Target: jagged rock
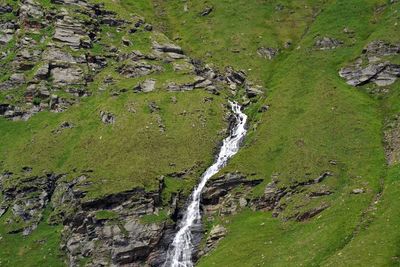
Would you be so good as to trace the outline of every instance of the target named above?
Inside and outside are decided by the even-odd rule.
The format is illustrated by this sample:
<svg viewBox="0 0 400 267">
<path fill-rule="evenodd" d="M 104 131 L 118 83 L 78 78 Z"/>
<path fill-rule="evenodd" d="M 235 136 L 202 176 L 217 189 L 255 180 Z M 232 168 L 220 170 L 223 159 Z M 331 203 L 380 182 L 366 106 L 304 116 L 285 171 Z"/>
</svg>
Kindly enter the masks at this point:
<svg viewBox="0 0 400 267">
<path fill-rule="evenodd" d="M 277 56 L 279 52 L 279 50 L 274 48 L 266 47 L 260 47 L 259 49 L 258 47 L 257 53 L 260 57 L 271 60 Z"/>
<path fill-rule="evenodd" d="M 343 44 L 343 41 L 339 40 L 329 37 L 322 37 L 324 38 L 317 39 L 314 46 L 318 49 L 323 50 L 335 49 Z"/>
<path fill-rule="evenodd" d="M 114 114 L 107 112 L 101 111 L 100 113 L 101 121 L 105 124 L 114 124 L 115 122 L 115 118 Z"/>
<path fill-rule="evenodd" d="M 268 111 L 270 106 L 268 105 L 264 105 L 259 108 L 258 112 L 262 113 Z"/>
<path fill-rule="evenodd" d="M 96 200 L 86 201 L 82 199 L 83 195 L 74 189 L 79 185 L 85 182 L 84 176 L 69 183 L 59 183 L 55 194 L 53 205 L 57 203 L 62 206 L 61 202 L 74 207 L 65 218 L 64 223 L 65 227 L 62 236 L 62 249 L 66 252 L 71 266 L 75 265 L 84 257 L 88 258 L 90 266 L 117 265 L 123 265 L 138 266 L 146 263 L 163 262 L 166 250 L 173 237 L 174 232 L 164 222 L 144 224 L 140 220 L 141 215 L 153 215 L 159 202 L 161 191 L 147 192 L 142 189 L 136 189 L 107 196 Z M 97 219 L 96 215 L 98 211 L 105 211 L 115 214 L 114 219 Z M 117 224 L 109 222 L 117 220 Z"/>
</svg>

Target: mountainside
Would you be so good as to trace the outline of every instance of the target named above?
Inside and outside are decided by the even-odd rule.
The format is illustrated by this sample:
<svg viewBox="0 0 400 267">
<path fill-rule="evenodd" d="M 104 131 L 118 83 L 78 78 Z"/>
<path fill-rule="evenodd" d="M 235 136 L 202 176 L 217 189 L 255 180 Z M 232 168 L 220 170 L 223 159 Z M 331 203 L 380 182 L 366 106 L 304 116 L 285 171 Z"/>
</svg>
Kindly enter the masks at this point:
<svg viewBox="0 0 400 267">
<path fill-rule="evenodd" d="M 246 0 L 165 0 L 0 0 L 0 212 L 0 266 L 163 266 L 192 192 L 204 171 L 213 163 L 225 137 L 231 134 L 237 119 L 231 112 L 229 101 L 237 101 L 248 116 L 247 133 L 238 152 L 221 171 L 208 181 L 201 197 L 202 224 L 192 230 L 193 259 L 196 266 L 400 266 L 400 30 L 400 2 L 396 0 L 357 0 L 341 1 L 319 0 Z"/>
</svg>

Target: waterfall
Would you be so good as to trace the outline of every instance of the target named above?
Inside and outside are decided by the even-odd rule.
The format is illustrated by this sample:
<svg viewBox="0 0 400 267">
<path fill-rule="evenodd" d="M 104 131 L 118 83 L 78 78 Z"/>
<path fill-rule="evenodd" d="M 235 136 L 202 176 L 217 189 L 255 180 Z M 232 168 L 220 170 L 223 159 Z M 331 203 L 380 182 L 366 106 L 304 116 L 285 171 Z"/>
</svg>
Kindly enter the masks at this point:
<svg viewBox="0 0 400 267">
<path fill-rule="evenodd" d="M 200 182 L 191 195 L 189 204 L 179 225 L 179 230 L 176 234 L 173 241 L 168 250 L 167 257 L 163 267 L 193 267 L 192 256 L 193 245 L 192 242 L 192 229 L 197 225 L 201 224 L 200 203 L 201 197 L 201 193 L 207 182 L 214 174 L 218 173 L 220 169 L 224 167 L 229 159 L 238 152 L 241 140 L 243 139 L 247 131 L 245 127 L 247 116 L 241 112 L 241 106 L 235 102 L 230 102 L 231 108 L 235 116 L 236 121 L 234 126 L 231 130 L 229 136 L 223 140 L 223 144 L 220 150 L 217 160 L 205 171 L 201 177 Z"/>
</svg>

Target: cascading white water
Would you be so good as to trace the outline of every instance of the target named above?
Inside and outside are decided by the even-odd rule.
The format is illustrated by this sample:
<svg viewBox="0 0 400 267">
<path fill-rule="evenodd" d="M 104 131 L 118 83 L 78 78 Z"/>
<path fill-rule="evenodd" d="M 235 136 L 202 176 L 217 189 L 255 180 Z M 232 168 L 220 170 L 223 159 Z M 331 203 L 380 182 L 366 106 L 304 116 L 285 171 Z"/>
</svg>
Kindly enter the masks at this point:
<svg viewBox="0 0 400 267">
<path fill-rule="evenodd" d="M 164 265 L 166 267 L 193 267 L 192 256 L 192 251 L 193 247 L 192 240 L 192 233 L 191 229 L 196 225 L 201 224 L 200 201 L 201 193 L 207 182 L 214 174 L 218 173 L 220 169 L 224 167 L 229 159 L 238 152 L 241 141 L 247 132 L 245 128 L 247 117 L 243 112 L 242 114 L 240 105 L 235 102 L 230 102 L 231 107 L 236 119 L 236 123 L 229 136 L 223 140 L 223 144 L 220 151 L 217 159 L 214 164 L 209 167 L 202 176 L 200 182 L 193 192 L 188 206 L 181 222 L 180 221 L 179 230 L 175 236 L 173 241 L 168 250 L 167 254 L 167 258 Z"/>
</svg>

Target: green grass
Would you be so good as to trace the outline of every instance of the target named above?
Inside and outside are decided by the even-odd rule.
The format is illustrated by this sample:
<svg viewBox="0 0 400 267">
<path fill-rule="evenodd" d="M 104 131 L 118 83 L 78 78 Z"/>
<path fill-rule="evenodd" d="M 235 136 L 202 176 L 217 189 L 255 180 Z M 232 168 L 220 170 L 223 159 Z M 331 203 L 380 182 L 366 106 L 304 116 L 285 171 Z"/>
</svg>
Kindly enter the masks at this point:
<svg viewBox="0 0 400 267">
<path fill-rule="evenodd" d="M 96 219 L 101 220 L 110 220 L 118 218 L 118 214 L 116 212 L 108 210 L 97 210 L 95 214 Z"/>
<path fill-rule="evenodd" d="M 0 237 L 1 235 L 0 244 L 1 249 L 0 252 L 0 266 L 25 266 L 29 267 L 44 266 L 58 267 L 65 266 L 64 257 L 59 249 L 60 238 L 62 227 L 60 226 L 51 226 L 42 221 L 34 232 L 28 236 L 24 237 L 21 233 L 15 234 L 6 234 L 3 227 L 0 227 Z M 2 216 L 0 223 L 3 224 L 5 219 Z"/>
<path fill-rule="evenodd" d="M 0 144 L 3 168 L 18 173 L 22 166 L 33 166 L 33 174 L 39 174 L 47 170 L 59 173 L 70 173 L 74 169 L 81 171 L 90 169 L 94 171 L 90 176 L 92 183 L 89 196 L 94 197 L 139 186 L 150 189 L 158 187 L 157 178 L 162 175 L 183 170 L 198 165 L 197 172 L 202 171 L 212 160 L 212 151 L 221 137 L 217 134 L 224 126 L 222 118 L 224 110 L 221 105 L 225 101 L 216 97 L 213 103 L 206 103 L 202 100 L 209 94 L 200 90 L 187 93 L 170 93 L 166 92 L 142 94 L 127 93 L 118 97 L 98 96 L 83 102 L 63 114 L 56 114 L 44 112 L 37 115 L 27 122 L 12 122 L 1 119 L 0 124 L 3 134 Z M 101 110 L 114 113 L 116 117 L 116 125 L 106 125 L 101 122 L 99 114 Z M 70 121 L 75 127 L 71 129 L 66 129 L 57 135 L 53 133 L 63 121 Z M 161 109 L 159 115 L 149 112 L 148 105 L 153 100 Z M 158 125 L 158 116 L 160 116 L 166 129 L 163 134 Z M 128 113 L 128 107 L 133 107 L 137 113 Z M 172 95 L 177 98 L 176 104 L 171 101 Z M 179 115 L 186 110 L 186 115 Z M 169 163 L 175 163 L 174 167 Z"/>
<path fill-rule="evenodd" d="M 254 190 L 253 195 L 261 195 L 272 174 L 279 174 L 280 186 L 317 177 L 323 172 L 328 170 L 334 174 L 323 183 L 335 191 L 333 195 L 308 202 L 302 194 L 291 197 L 283 214 L 288 215 L 295 213 L 300 205 L 310 208 L 319 203 L 329 203 L 330 207 L 316 218 L 304 223 L 283 222 L 274 218 L 268 213 L 246 211 L 227 220 L 228 234 L 215 251 L 200 261 L 199 266 L 318 266 L 323 264 L 360 266 L 372 262 L 377 266 L 394 263 L 399 254 L 392 244 L 398 244 L 398 235 L 393 235 L 388 241 L 388 246 L 383 245 L 383 236 L 379 256 L 372 252 L 376 250 L 372 245 L 361 249 L 362 244 L 373 244 L 376 231 L 368 237 L 353 238 L 355 231 L 374 197 L 380 189 L 379 181 L 385 177 L 386 169 L 382 143 L 382 133 L 384 117 L 399 113 L 398 96 L 399 82 L 393 85 L 389 95 L 379 98 L 367 93 L 367 88 L 356 89 L 347 85 L 338 75 L 338 70 L 360 55 L 363 47 L 372 40 L 381 39 L 398 42 L 395 26 L 399 4 L 390 5 L 378 13 L 376 8 L 388 1 L 285 1 L 283 5 L 295 11 L 292 19 L 300 22 L 291 27 L 287 24 L 291 17 L 274 10 L 275 1 L 259 1 L 252 3 L 237 1 L 214 1 L 189 3 L 189 12 L 183 12 L 182 1 L 166 1 L 164 6 L 169 16 L 164 21 L 176 35 L 181 37 L 180 44 L 194 55 L 214 62 L 219 66 L 231 65 L 247 70 L 250 76 L 264 83 L 268 89 L 268 96 L 263 102 L 271 107 L 268 112 L 259 115 L 254 108 L 248 111 L 252 124 L 244 146 L 225 169 L 226 172 L 239 171 L 253 178 L 264 178 L 265 182 Z M 327 36 L 344 40 L 344 46 L 332 51 L 317 51 L 312 47 L 318 36 Z M 261 45 L 281 48 L 282 54 L 272 61 L 258 59 L 254 52 Z M 208 17 L 199 17 L 198 12 L 206 5 L 214 5 L 214 10 Z M 365 188 L 367 193 L 356 196 L 349 194 L 353 188 Z M 290 37 L 293 42 L 292 49 L 282 49 L 283 42 Z M 343 30 L 346 26 L 355 32 L 353 39 L 346 35 Z M 394 230 L 395 226 L 385 228 L 387 238 Z M 243 48 L 239 54 L 231 53 L 230 48 Z M 354 260 L 342 261 L 341 252 Z M 339 162 L 336 166 L 329 164 L 330 159 Z M 388 198 L 394 201 L 393 193 L 387 192 Z M 205 58 L 206 51 L 211 52 L 211 57 Z M 395 216 L 396 212 L 388 212 L 388 216 Z M 372 256 L 378 256 L 374 261 L 369 261 Z M 351 249 L 353 242 L 358 249 Z M 256 32 L 262 28 L 262 34 Z"/>
<path fill-rule="evenodd" d="M 385 120 L 394 118 L 400 111 L 400 82 L 396 82 L 386 94 L 374 95 L 372 84 L 357 89 L 347 85 L 338 75 L 338 70 L 357 58 L 366 44 L 378 38 L 398 43 L 399 3 L 388 5 L 388 0 L 354 0 L 350 1 L 316 0 L 258 0 L 158 1 L 136 1 L 105 1 L 106 8 L 115 11 L 120 18 L 128 19 L 134 14 L 142 15 L 185 49 L 186 54 L 213 64 L 221 70 L 229 65 L 245 70 L 250 78 L 266 88 L 266 96 L 245 111 L 250 117 L 250 128 L 243 147 L 222 172 L 241 172 L 251 178 L 261 178 L 265 181 L 253 190 L 252 196 L 260 195 L 273 174 L 277 174 L 281 186 L 315 178 L 325 171 L 334 173 L 322 183 L 333 191 L 332 195 L 311 200 L 306 197 L 307 190 L 284 201 L 287 206 L 281 217 L 272 218 L 271 213 L 245 210 L 236 215 L 216 219 L 208 224 L 208 228 L 217 222 L 227 227 L 228 233 L 215 250 L 200 260 L 199 266 L 394 266 L 399 265 L 400 249 L 399 223 L 399 166 L 387 168 L 381 139 Z M 203 170 L 212 162 L 214 149 L 223 136 L 219 133 L 227 125 L 224 121 L 226 98 L 225 92 L 210 103 L 203 102 L 209 94 L 201 90 L 182 93 L 171 93 L 164 90 L 169 82 L 184 83 L 193 79 L 192 73 L 174 73 L 171 64 L 158 62 L 165 71 L 137 79 L 126 79 L 114 71 L 122 62 L 111 62 L 88 88 L 94 95 L 60 114 L 45 112 L 36 115 L 27 122 L 11 122 L 0 118 L 0 168 L 16 172 L 15 180 L 7 181 L 6 187 L 18 182 L 21 166 L 32 166 L 34 175 L 49 171 L 77 176 L 83 171 L 91 170 L 87 198 L 95 198 L 137 187 L 157 189 L 160 176 L 165 176 L 163 198 L 166 203 L 178 191 L 188 194 Z M 43 224 L 29 237 L 4 234 L 10 227 L 3 227 L 0 257 L 9 266 L 21 265 L 16 255 L 30 257 L 32 265 L 42 265 L 45 255 L 51 267 L 62 263 L 56 251 L 59 229 Z M 152 41 L 169 41 L 162 34 L 139 31 L 134 34 L 127 34 L 112 27 L 102 26 L 100 36 L 102 40 L 91 49 L 91 53 L 100 55 L 106 52 L 106 46 L 116 46 L 124 53 L 134 49 L 149 54 Z M 330 207 L 313 219 L 302 223 L 281 221 L 282 217 L 316 206 L 326 202 Z M 318 51 L 313 48 L 315 40 L 324 35 L 345 41 L 343 46 L 331 51 Z M 134 94 L 131 88 L 148 77 L 157 80 L 156 91 L 148 94 Z M 256 50 L 261 46 L 279 48 L 280 54 L 271 61 L 259 57 Z M 142 216 L 142 223 L 164 222 L 168 216 L 162 209 L 158 215 Z M 116 117 L 115 125 L 104 125 L 100 120 L 99 111 L 112 112 Z M 8 65 L 15 56 L 15 40 L 3 49 L 13 51 L 0 62 Z M 98 90 L 106 76 L 112 76 L 116 82 L 102 92 Z M 172 178 L 169 174 L 193 168 L 193 172 L 183 179 Z M 75 127 L 53 134 L 63 121 L 70 121 Z M 116 215 L 109 211 L 99 211 L 98 219 L 112 219 Z M 213 12 L 204 18 L 198 14 L 207 6 L 214 6 Z M 155 102 L 160 108 L 159 113 L 150 113 L 149 102 Z M 349 194 L 353 188 L 364 188 L 366 193 L 358 195 Z M 381 190 L 380 180 L 384 181 L 382 198 L 375 204 L 374 199 Z M 258 109 L 263 104 L 271 105 L 268 112 L 259 114 Z M 6 80 L 11 73 L 2 69 L 0 81 Z M 130 39 L 132 46 L 121 46 L 122 38 Z M 43 246 L 33 246 L 43 236 L 47 238 Z M 23 88 L 10 92 L 22 99 Z M 354 31 L 353 37 L 343 33 L 345 26 Z M 160 118 L 167 131 L 161 132 L 158 126 Z M 111 95 L 122 89 L 129 91 L 118 96 Z M 42 3 L 47 9 L 53 5 L 47 0 Z M 39 33 L 50 36 L 52 28 Z M 4 101 L 6 93 L 0 93 L 0 99 Z M 396 56 L 390 59 L 398 63 L 400 59 Z M 184 12 L 184 3 L 188 3 L 188 11 Z M 292 43 L 290 47 L 284 47 L 288 40 Z M 334 159 L 338 165 L 329 164 Z M 49 248 L 52 254 L 44 254 Z M 276 8 L 281 3 L 284 9 Z"/>
</svg>

